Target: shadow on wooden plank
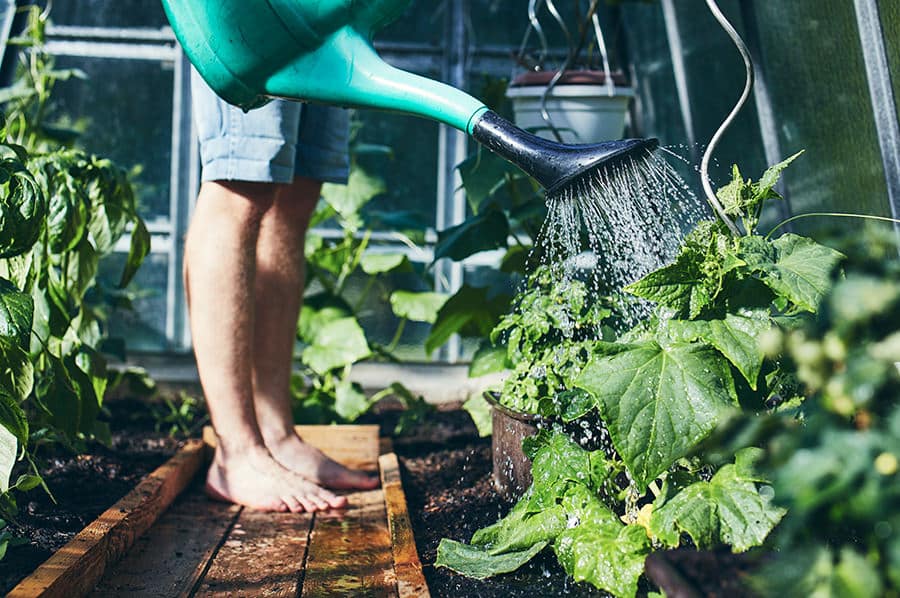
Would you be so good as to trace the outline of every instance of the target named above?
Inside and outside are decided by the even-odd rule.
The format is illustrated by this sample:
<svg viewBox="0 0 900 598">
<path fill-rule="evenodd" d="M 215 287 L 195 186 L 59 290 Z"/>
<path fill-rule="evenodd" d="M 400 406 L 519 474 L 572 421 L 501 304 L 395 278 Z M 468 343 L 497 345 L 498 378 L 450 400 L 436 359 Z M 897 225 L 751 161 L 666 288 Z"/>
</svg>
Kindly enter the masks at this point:
<svg viewBox="0 0 900 598">
<path fill-rule="evenodd" d="M 91 595 L 96 598 L 111 598 L 137 595 L 150 598 L 169 598 L 189 595 L 205 571 L 210 561 L 241 511 L 241 507 L 210 501 L 204 493 L 202 481 L 198 480 L 185 492 L 145 535 L 139 538 L 127 556 L 109 572 Z"/>
<path fill-rule="evenodd" d="M 306 513 L 266 513 L 244 509 L 206 573 L 195 596 L 206 598 L 247 597 L 295 597 L 302 572 L 313 516 Z"/>
</svg>

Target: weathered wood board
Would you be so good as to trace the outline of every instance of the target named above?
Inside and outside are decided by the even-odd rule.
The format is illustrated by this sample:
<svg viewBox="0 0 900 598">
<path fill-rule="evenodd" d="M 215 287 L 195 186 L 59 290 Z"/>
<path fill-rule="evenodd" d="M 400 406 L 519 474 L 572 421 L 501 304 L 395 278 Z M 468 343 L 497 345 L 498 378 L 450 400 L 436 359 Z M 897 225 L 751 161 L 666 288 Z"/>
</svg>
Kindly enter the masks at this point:
<svg viewBox="0 0 900 598">
<path fill-rule="evenodd" d="M 187 597 L 290 597 L 359 596 L 417 598 L 429 596 L 416 550 L 400 479 L 399 464 L 388 440 L 378 439 L 378 426 L 298 426 L 298 431 L 306 441 L 347 466 L 381 471 L 382 489 L 347 493 L 349 508 L 314 514 L 264 513 L 208 500 L 203 491 L 203 477 L 197 475 L 216 440 L 210 429 L 203 432 L 205 443 L 196 440 L 155 472 L 19 586 L 10 596 Z M 173 500 L 194 477 L 194 483 L 172 504 Z M 161 517 L 157 516 L 171 503 L 172 507 Z M 114 565 L 133 543 L 131 551 Z"/>
<path fill-rule="evenodd" d="M 109 565 L 116 562 L 127 552 L 138 537 L 147 531 L 196 475 L 203 463 L 204 447 L 200 440 L 191 440 L 176 455 L 149 475 L 128 494 L 106 511 L 12 590 L 8 595 L 15 598 L 84 596 L 95 587 Z"/>
</svg>

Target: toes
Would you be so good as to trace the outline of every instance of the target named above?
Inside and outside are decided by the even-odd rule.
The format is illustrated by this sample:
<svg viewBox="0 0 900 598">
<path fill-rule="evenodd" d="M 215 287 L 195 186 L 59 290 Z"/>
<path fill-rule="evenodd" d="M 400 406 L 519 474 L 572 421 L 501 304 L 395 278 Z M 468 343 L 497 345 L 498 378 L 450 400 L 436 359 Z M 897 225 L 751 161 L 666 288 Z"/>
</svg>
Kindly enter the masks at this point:
<svg viewBox="0 0 900 598">
<path fill-rule="evenodd" d="M 299 502 L 307 512 L 312 513 L 323 509 L 318 508 L 308 497 L 296 497 L 297 502 Z"/>
<path fill-rule="evenodd" d="M 346 497 L 337 495 L 323 490 L 320 494 L 320 499 L 324 501 L 329 508 L 343 508 L 348 505 L 348 501 Z"/>
<path fill-rule="evenodd" d="M 327 510 L 331 507 L 326 500 L 321 497 L 314 494 L 307 497 L 309 501 L 316 505 L 317 510 Z"/>
<path fill-rule="evenodd" d="M 282 499 L 285 509 L 293 513 L 298 513 L 303 512 L 308 510 L 296 497 L 292 496 L 286 496 Z"/>
</svg>

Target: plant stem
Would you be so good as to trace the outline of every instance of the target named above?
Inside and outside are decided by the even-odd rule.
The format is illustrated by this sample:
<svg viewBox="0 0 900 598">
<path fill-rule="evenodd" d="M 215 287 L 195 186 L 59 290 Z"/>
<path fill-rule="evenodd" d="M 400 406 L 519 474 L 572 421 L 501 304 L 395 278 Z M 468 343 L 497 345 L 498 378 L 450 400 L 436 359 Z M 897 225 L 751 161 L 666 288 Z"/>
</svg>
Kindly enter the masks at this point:
<svg viewBox="0 0 900 598">
<path fill-rule="evenodd" d="M 769 239 L 773 233 L 780 228 L 792 222 L 803 218 L 812 217 L 833 217 L 854 218 L 878 221 L 889 222 L 896 224 L 900 224 L 900 220 L 893 218 L 873 215 L 835 212 L 813 212 L 793 216 L 779 223 L 768 232 L 764 238 Z"/>
</svg>

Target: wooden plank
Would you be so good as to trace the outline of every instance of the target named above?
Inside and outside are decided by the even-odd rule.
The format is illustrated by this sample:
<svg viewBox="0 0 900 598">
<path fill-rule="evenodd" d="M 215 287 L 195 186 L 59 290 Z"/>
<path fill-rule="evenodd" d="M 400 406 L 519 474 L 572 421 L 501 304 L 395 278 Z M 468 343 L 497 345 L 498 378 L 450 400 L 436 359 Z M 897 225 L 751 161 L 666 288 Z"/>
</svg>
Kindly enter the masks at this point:
<svg viewBox="0 0 900 598">
<path fill-rule="evenodd" d="M 145 597 L 167 598 L 190 595 L 225 536 L 230 530 L 241 510 L 240 506 L 211 501 L 204 495 L 202 478 L 175 502 L 147 533 L 139 538 L 126 557 L 108 572 L 92 594 L 92 598 L 112 598 L 137 595 Z"/>
<path fill-rule="evenodd" d="M 147 530 L 188 484 L 203 464 L 204 456 L 204 445 L 199 439 L 187 442 L 177 454 L 149 475 L 128 494 L 100 516 L 11 591 L 8 595 L 16 598 L 41 597 L 80 597 L 90 592 L 100 579 L 108 566 L 121 558 L 139 536 Z"/>
<path fill-rule="evenodd" d="M 198 590 L 194 596 L 206 598 L 245 597 L 293 597 L 297 596 L 313 515 L 306 513 L 267 513 L 244 509 L 206 573 Z"/>
<path fill-rule="evenodd" d="M 310 426 L 298 425 L 296 429 L 301 438 L 333 459 L 349 467 L 373 471 L 377 469 L 377 457 L 379 453 L 379 429 L 377 425 L 347 425 L 325 426 Z M 204 428 L 203 439 L 211 448 L 216 446 L 216 438 L 212 428 L 208 426 Z"/>
<path fill-rule="evenodd" d="M 393 452 L 379 456 L 382 485 L 391 540 L 394 566 L 400 598 L 430 598 L 429 592 L 420 560 L 418 555 L 404 491 L 403 490 L 397 456 Z"/>
<path fill-rule="evenodd" d="M 301 596 L 305 598 L 360 597 L 398 597 L 396 577 L 394 573 L 390 534 L 388 529 L 383 492 L 379 489 L 347 495 L 351 505 L 345 510 L 316 513 L 308 550 Z"/>
</svg>

